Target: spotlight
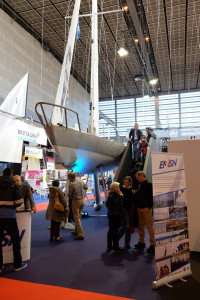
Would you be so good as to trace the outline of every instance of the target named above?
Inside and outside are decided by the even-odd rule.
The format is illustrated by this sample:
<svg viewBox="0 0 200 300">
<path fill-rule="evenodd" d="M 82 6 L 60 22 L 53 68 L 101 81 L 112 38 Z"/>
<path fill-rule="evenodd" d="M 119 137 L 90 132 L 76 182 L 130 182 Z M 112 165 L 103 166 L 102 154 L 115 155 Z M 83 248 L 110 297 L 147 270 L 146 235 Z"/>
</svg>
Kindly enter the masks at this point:
<svg viewBox="0 0 200 300">
<path fill-rule="evenodd" d="M 129 6 L 125 5 L 124 4 L 123 9 L 126 13 L 128 11 L 128 7 Z"/>
<path fill-rule="evenodd" d="M 149 41 L 149 37 L 147 36 L 144 38 L 147 43 Z"/>
<path fill-rule="evenodd" d="M 136 38 L 134 39 L 135 43 L 138 43 L 140 41 L 138 40 L 140 39 Z"/>
<path fill-rule="evenodd" d="M 128 52 L 125 48 L 121 47 L 118 51 L 118 53 L 121 57 L 127 55 L 128 53 Z"/>
<path fill-rule="evenodd" d="M 155 85 L 158 81 L 158 79 L 156 78 L 154 78 L 149 81 L 149 82 L 151 85 Z"/>
</svg>

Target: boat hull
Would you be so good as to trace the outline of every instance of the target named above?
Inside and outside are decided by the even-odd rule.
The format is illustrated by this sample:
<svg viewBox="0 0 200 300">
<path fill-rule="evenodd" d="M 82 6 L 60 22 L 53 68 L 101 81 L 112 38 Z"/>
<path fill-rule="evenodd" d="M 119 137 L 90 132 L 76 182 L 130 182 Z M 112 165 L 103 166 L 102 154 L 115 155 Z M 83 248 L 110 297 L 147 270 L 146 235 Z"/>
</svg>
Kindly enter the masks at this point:
<svg viewBox="0 0 200 300">
<path fill-rule="evenodd" d="M 77 172 L 86 174 L 90 173 L 94 173 L 98 171 L 98 166 L 102 165 L 103 171 L 110 170 L 113 168 L 118 166 L 121 157 L 125 149 L 125 146 L 116 142 L 112 141 L 106 139 L 69 128 L 62 126 L 51 125 L 45 128 L 47 135 L 52 146 L 57 154 L 62 160 L 65 165 Z"/>
</svg>

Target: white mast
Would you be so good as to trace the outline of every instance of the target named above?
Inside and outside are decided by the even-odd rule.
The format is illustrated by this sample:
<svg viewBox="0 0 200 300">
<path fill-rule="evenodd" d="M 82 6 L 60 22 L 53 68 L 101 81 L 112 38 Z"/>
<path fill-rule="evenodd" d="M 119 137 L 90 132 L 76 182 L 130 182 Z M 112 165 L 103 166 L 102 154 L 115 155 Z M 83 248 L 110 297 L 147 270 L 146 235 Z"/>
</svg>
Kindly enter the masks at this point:
<svg viewBox="0 0 200 300">
<path fill-rule="evenodd" d="M 79 12 L 80 8 L 80 1 L 82 0 L 75 0 L 75 2 L 72 19 L 69 32 L 68 39 L 65 52 L 64 58 L 62 66 L 60 78 L 57 92 L 56 96 L 55 103 L 56 104 L 63 106 L 65 106 L 67 93 L 68 93 L 69 80 L 73 53 L 75 40 L 78 21 Z M 62 123 L 62 117 L 61 112 L 59 108 L 54 108 L 52 116 L 52 124 Z"/>
<path fill-rule="evenodd" d="M 90 96 L 90 101 L 91 109 L 90 124 L 91 128 L 89 133 L 97 135 L 99 134 L 99 110 L 98 106 L 99 98 L 99 94 L 98 73 L 98 25 L 97 4 L 97 0 L 92 0 L 92 12 L 91 25 L 92 35 L 91 56 L 91 75 Z"/>
</svg>

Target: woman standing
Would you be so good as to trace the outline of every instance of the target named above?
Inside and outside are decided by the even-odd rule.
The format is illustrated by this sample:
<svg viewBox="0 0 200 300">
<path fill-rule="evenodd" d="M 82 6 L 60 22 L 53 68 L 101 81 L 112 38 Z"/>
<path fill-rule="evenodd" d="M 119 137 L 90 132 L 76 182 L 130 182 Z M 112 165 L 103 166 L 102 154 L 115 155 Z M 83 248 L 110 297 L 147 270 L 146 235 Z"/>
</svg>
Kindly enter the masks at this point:
<svg viewBox="0 0 200 300">
<path fill-rule="evenodd" d="M 110 187 L 110 190 L 109 195 L 106 202 L 106 206 L 108 210 L 109 229 L 107 235 L 107 251 L 111 251 L 112 250 L 117 253 L 122 251 L 124 250 L 119 248 L 118 235 L 118 231 L 120 226 L 121 220 L 121 216 L 123 212 L 123 197 L 122 193 L 119 188 L 119 183 L 117 182 L 113 182 Z"/>
<path fill-rule="evenodd" d="M 55 241 L 59 242 L 63 242 L 65 240 L 60 237 L 60 227 L 61 221 L 65 221 L 66 216 L 65 212 L 57 211 L 59 210 L 54 209 L 54 205 L 55 201 L 56 193 L 58 193 L 59 200 L 62 205 L 64 206 L 64 210 L 68 209 L 67 208 L 67 203 L 64 197 L 64 193 L 62 191 L 59 187 L 59 182 L 58 180 L 54 180 L 52 183 L 52 185 L 49 189 L 49 202 L 48 207 L 46 213 L 46 218 L 47 220 L 51 220 L 50 237 L 50 241 L 53 241 L 53 237 L 55 237 Z"/>
<path fill-rule="evenodd" d="M 132 207 L 133 201 L 132 183 L 132 179 L 130 176 L 126 176 L 123 181 L 124 184 L 123 185 L 120 189 L 122 193 L 124 196 L 124 216 L 123 214 L 124 220 L 124 226 L 120 228 L 119 232 L 118 233 L 118 238 L 121 239 L 121 238 L 125 233 L 125 247 L 126 249 L 130 249 L 130 242 L 131 238 L 130 227 L 130 215 Z"/>
</svg>

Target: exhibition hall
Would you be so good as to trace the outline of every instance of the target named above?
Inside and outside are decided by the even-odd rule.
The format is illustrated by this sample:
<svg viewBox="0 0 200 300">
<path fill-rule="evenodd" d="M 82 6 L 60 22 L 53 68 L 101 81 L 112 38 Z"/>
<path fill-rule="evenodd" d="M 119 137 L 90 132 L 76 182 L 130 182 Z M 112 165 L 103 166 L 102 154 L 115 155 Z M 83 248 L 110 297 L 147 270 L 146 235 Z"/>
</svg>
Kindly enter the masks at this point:
<svg viewBox="0 0 200 300">
<path fill-rule="evenodd" d="M 178 300 L 199 299 L 200 289 L 200 227 L 199 176 L 200 162 L 199 158 L 200 138 L 200 0 L 4 0 L 0 0 L 0 218 L 0 283 L 1 295 L 8 299 L 57 299 L 65 297 L 72 300 L 82 299 L 121 300 Z"/>
</svg>

